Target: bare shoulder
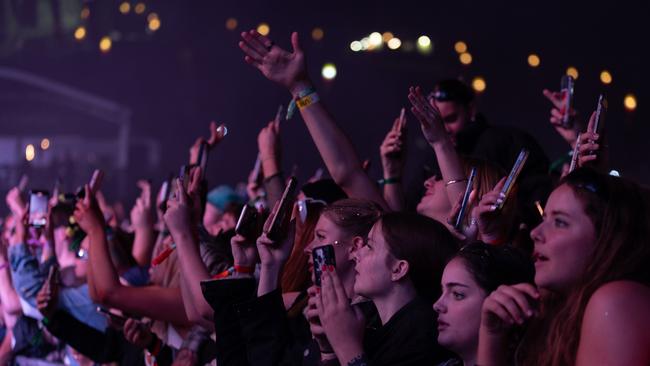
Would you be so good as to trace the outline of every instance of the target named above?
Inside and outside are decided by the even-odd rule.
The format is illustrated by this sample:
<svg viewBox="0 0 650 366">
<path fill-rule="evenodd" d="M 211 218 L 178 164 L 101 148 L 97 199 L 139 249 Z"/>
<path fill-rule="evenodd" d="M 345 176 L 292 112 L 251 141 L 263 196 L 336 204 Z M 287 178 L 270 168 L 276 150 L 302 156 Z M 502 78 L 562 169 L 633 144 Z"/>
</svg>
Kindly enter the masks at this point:
<svg viewBox="0 0 650 366">
<path fill-rule="evenodd" d="M 650 287 L 640 283 L 631 281 L 616 281 L 605 284 L 596 290 L 589 300 L 585 310 L 581 330 L 577 361 L 577 365 L 587 365 L 602 362 L 609 365 L 647 365 L 650 360 L 650 335 L 647 331 L 650 327 Z"/>
<path fill-rule="evenodd" d="M 600 317 L 605 316 L 624 317 L 628 317 L 632 316 L 638 319 L 638 316 L 645 315 L 646 319 L 650 317 L 650 287 L 641 283 L 633 281 L 613 281 L 602 286 L 596 290 L 589 300 L 585 312 L 585 321 L 588 317 Z"/>
</svg>

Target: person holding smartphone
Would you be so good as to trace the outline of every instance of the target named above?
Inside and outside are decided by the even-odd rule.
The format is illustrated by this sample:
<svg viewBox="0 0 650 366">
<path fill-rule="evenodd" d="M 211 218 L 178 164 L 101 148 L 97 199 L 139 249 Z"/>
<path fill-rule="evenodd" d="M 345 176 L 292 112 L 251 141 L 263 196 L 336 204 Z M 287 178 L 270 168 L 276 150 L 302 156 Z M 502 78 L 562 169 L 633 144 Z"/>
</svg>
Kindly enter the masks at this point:
<svg viewBox="0 0 650 366">
<path fill-rule="evenodd" d="M 507 364 L 511 362 L 527 365 L 647 365 L 650 361 L 650 312 L 650 273 L 647 265 L 650 261 L 649 231 L 650 209 L 648 191 L 623 179 L 599 173 L 587 168 L 580 168 L 566 176 L 552 193 L 544 210 L 544 221 L 531 232 L 535 245 L 534 249 L 535 273 L 534 284 L 522 283 L 500 287 L 485 299 L 482 310 L 477 364 L 486 366 Z M 508 345 L 516 341 L 512 336 L 524 332 L 514 354 Z"/>
</svg>

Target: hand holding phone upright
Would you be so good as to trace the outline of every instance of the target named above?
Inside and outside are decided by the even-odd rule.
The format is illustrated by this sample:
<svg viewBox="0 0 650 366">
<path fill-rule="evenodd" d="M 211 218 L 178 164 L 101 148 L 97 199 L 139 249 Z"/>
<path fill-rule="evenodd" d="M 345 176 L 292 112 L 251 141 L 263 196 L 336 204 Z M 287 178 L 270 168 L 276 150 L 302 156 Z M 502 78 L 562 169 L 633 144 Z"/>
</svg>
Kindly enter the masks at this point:
<svg viewBox="0 0 650 366">
<path fill-rule="evenodd" d="M 58 303 L 58 295 L 59 291 L 58 280 L 58 268 L 56 265 L 52 265 L 47 278 L 43 285 L 37 294 L 36 299 L 37 307 L 39 311 L 44 317 L 49 318 L 53 315 L 56 310 Z"/>
<path fill-rule="evenodd" d="M 543 89 L 543 94 L 552 104 L 549 120 L 551 124 L 559 135 L 570 145 L 572 146 L 575 141 L 577 132 L 573 125 L 568 126 L 562 123 L 566 118 L 567 114 L 571 120 L 575 119 L 577 114 L 576 110 L 572 107 L 568 109 L 565 106 L 565 98 L 562 91 L 551 91 L 547 89 Z"/>
<path fill-rule="evenodd" d="M 277 229 L 284 231 L 281 235 L 276 231 L 278 235 L 277 239 L 273 239 L 268 236 L 268 231 L 264 231 L 262 235 L 257 240 L 257 246 L 262 267 L 273 268 L 277 270 L 281 269 L 288 259 L 291 253 L 294 244 L 295 228 L 295 220 L 287 223 L 283 229 Z M 265 229 L 270 227 L 281 206 L 281 202 L 277 202 L 267 219 L 264 225 Z"/>
<path fill-rule="evenodd" d="M 32 190 L 30 194 L 29 215 L 28 222 L 30 226 L 40 228 L 45 227 L 48 221 L 49 201 L 49 192 L 44 190 Z"/>
<path fill-rule="evenodd" d="M 407 138 L 406 137 L 406 121 L 404 113 L 406 109 L 402 108 L 399 117 L 395 119 L 391 128 L 385 137 L 380 147 L 380 154 L 382 163 L 384 178 L 394 178 L 402 176 L 404 167 L 406 154 L 405 154 Z"/>
<path fill-rule="evenodd" d="M 263 231 L 269 239 L 277 242 L 283 239 L 287 235 L 286 231 L 290 220 L 297 187 L 297 180 L 295 177 L 291 177 L 286 186 L 283 194 L 280 200 L 276 205 L 271 213 L 264 226 Z"/>
<path fill-rule="evenodd" d="M 84 193 L 82 199 L 78 199 L 76 204 L 74 213 L 73 214 L 75 221 L 83 231 L 87 233 L 100 232 L 103 234 L 104 229 L 106 225 L 102 212 L 96 199 L 89 186 L 86 184 L 83 191 Z"/>
</svg>

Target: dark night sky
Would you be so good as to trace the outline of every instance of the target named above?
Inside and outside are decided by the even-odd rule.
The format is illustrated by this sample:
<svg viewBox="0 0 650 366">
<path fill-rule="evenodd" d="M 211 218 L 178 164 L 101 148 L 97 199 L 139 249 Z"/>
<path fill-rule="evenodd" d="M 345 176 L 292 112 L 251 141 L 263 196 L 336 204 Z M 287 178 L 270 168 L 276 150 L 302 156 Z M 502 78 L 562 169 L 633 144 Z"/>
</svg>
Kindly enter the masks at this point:
<svg viewBox="0 0 650 366">
<path fill-rule="evenodd" d="M 132 30 L 134 20 L 127 21 L 117 11 L 118 1 L 90 24 L 91 35 L 84 44 L 76 44 L 69 33 L 64 41 L 51 38 L 26 42 L 21 49 L 0 60 L 0 64 L 29 71 L 65 83 L 125 105 L 133 110 L 132 131 L 135 137 L 147 136 L 160 140 L 164 147 L 164 162 L 159 172 L 148 172 L 157 181 L 185 161 L 187 148 L 198 134 L 206 133 L 210 119 L 228 123 L 230 134 L 211 159 L 209 177 L 212 183 L 244 180 L 256 157 L 256 133 L 274 115 L 278 104 L 288 102 L 290 94 L 263 78 L 257 70 L 245 64 L 237 45 L 238 33 L 263 21 L 270 24 L 272 38 L 282 47 L 289 47 L 289 33 L 294 30 L 300 32 L 313 80 L 317 80 L 321 96 L 355 144 L 361 157 L 374 160 L 373 176 L 380 177 L 378 146 L 401 106 L 405 106 L 407 87 L 416 83 L 426 88 L 440 78 L 461 76 L 468 80 L 479 74 L 487 80 L 487 91 L 479 97 L 479 107 L 492 123 L 519 126 L 537 137 L 552 160 L 568 149 L 548 124 L 549 104 L 542 95 L 542 88 L 559 88 L 559 79 L 568 65 L 575 65 L 580 73 L 576 88 L 577 108 L 585 114 L 596 105 L 597 95 L 604 90 L 611 100 L 608 122 L 612 165 L 625 175 L 650 183 L 650 171 L 644 147 L 650 128 L 648 113 L 647 34 L 648 4 L 639 2 L 546 2 L 464 1 L 442 2 L 410 1 L 240 1 L 195 0 L 191 1 L 151 1 L 146 4 L 160 15 L 163 27 L 147 41 L 115 42 L 110 53 L 102 56 L 97 49 L 97 35 L 107 29 Z M 322 163 L 299 117 L 284 124 L 283 139 L 285 170 L 297 163 L 300 177 L 306 178 Z M 435 46 L 431 55 L 401 52 L 353 53 L 348 44 L 375 31 L 390 31 L 403 40 L 415 40 L 421 33 L 430 36 Z M 475 60 L 471 66 L 462 68 L 452 47 L 456 40 L 465 40 Z M 335 62 L 339 77 L 325 86 L 319 72 L 324 62 Z M 624 113 L 622 100 L 626 92 L 633 92 L 640 103 L 634 114 Z M 142 160 L 133 152 L 128 176 L 134 181 L 142 173 Z M 603 68 L 612 71 L 614 83 L 605 89 L 597 77 Z M 532 70 L 525 61 L 531 51 L 541 55 L 541 67 Z M 308 35 L 315 26 L 323 27 L 326 36 L 318 43 Z M 239 20 L 238 31 L 228 31 L 223 24 L 229 16 Z M 419 129 L 412 117 L 411 140 L 419 137 Z M 413 147 L 410 154 L 429 152 Z M 45 127 L 56 132 L 56 126 Z"/>
</svg>

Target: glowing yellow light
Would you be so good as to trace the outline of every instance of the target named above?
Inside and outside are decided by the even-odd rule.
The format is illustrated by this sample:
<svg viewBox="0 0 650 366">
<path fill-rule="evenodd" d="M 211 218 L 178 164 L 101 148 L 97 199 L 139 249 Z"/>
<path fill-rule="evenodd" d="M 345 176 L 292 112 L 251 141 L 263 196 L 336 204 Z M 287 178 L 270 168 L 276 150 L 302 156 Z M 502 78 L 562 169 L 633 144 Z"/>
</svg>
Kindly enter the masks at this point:
<svg viewBox="0 0 650 366">
<path fill-rule="evenodd" d="M 90 12 L 89 8 L 85 7 L 84 7 L 81 12 L 80 17 L 84 20 L 88 18 L 90 14 Z"/>
<path fill-rule="evenodd" d="M 572 77 L 577 80 L 579 75 L 578 71 L 575 67 L 571 66 L 567 68 L 566 73 L 568 75 Z"/>
<path fill-rule="evenodd" d="M 226 24 L 225 25 L 228 30 L 235 30 L 238 24 L 238 23 L 237 19 L 231 17 L 226 20 Z"/>
<path fill-rule="evenodd" d="M 326 79 L 327 80 L 331 80 L 335 78 L 337 74 L 337 70 L 334 64 L 332 63 L 327 63 L 323 66 L 322 71 L 322 77 Z"/>
<path fill-rule="evenodd" d="M 472 60 L 472 57 L 470 53 L 466 52 L 462 53 L 461 53 L 459 57 L 461 63 L 465 65 L 467 65 L 471 64 Z"/>
<path fill-rule="evenodd" d="M 154 19 L 159 19 L 159 17 L 157 13 L 154 12 L 150 13 L 147 17 L 147 21 L 150 22 Z"/>
<path fill-rule="evenodd" d="M 123 14 L 127 14 L 130 12 L 131 6 L 129 2 L 124 1 L 124 2 L 121 3 L 119 7 L 119 11 Z"/>
<path fill-rule="evenodd" d="M 41 140 L 40 146 L 42 150 L 47 150 L 50 146 L 50 140 L 47 138 L 45 138 Z"/>
<path fill-rule="evenodd" d="M 382 35 L 378 32 L 374 32 L 370 34 L 369 37 L 370 46 L 375 47 L 377 47 L 381 45 L 383 41 Z"/>
<path fill-rule="evenodd" d="M 461 54 L 467 52 L 467 50 L 468 48 L 466 43 L 462 41 L 459 41 L 455 43 L 454 48 L 457 53 Z"/>
<path fill-rule="evenodd" d="M 637 107 L 637 100 L 635 96 L 633 94 L 629 93 L 624 98 L 624 106 L 626 110 L 630 111 L 634 111 Z"/>
<path fill-rule="evenodd" d="M 322 28 L 317 27 L 312 30 L 312 39 L 316 41 L 321 41 L 324 36 L 324 32 Z"/>
<path fill-rule="evenodd" d="M 74 35 L 75 39 L 78 40 L 83 40 L 86 36 L 86 31 L 85 27 L 81 26 L 80 26 L 75 30 Z"/>
<path fill-rule="evenodd" d="M 486 90 L 486 83 L 484 79 L 481 77 L 477 77 L 473 79 L 472 83 L 472 87 L 476 92 L 480 93 Z"/>
<path fill-rule="evenodd" d="M 602 83 L 607 85 L 612 83 L 612 76 L 610 72 L 606 70 L 605 70 L 600 73 L 600 79 Z"/>
<path fill-rule="evenodd" d="M 28 144 L 25 149 L 25 157 L 27 161 L 32 161 L 35 157 L 35 150 L 34 145 L 30 144 Z"/>
<path fill-rule="evenodd" d="M 160 19 L 156 18 L 152 19 L 148 22 L 148 28 L 152 31 L 157 31 L 160 27 L 161 24 Z"/>
<path fill-rule="evenodd" d="M 528 57 L 528 62 L 529 66 L 534 67 L 534 68 L 539 66 L 541 61 L 539 56 L 535 54 L 530 54 Z"/>
<path fill-rule="evenodd" d="M 396 50 L 400 48 L 402 43 L 400 39 L 398 38 L 393 38 L 388 41 L 388 48 L 390 48 L 392 50 Z"/>
<path fill-rule="evenodd" d="M 112 46 L 112 41 L 110 37 L 109 36 L 105 36 L 101 38 L 99 45 L 100 50 L 104 53 L 105 53 L 109 52 Z"/>
<path fill-rule="evenodd" d="M 140 14 L 144 13 L 146 9 L 146 5 L 143 3 L 137 3 L 134 9 L 136 14 Z"/>
<path fill-rule="evenodd" d="M 385 32 L 382 34 L 382 38 L 385 43 L 387 43 L 394 37 L 393 33 L 389 32 Z"/>
<path fill-rule="evenodd" d="M 270 32 L 270 28 L 268 24 L 266 23 L 260 23 L 257 28 L 257 32 L 262 35 L 265 36 L 269 34 Z"/>
<path fill-rule="evenodd" d="M 362 49 L 362 45 L 360 41 L 352 41 L 350 45 L 350 49 L 355 52 L 361 51 Z"/>
<path fill-rule="evenodd" d="M 370 45 L 369 39 L 368 37 L 364 37 L 360 42 L 362 46 L 362 50 L 366 50 L 369 49 Z"/>
<path fill-rule="evenodd" d="M 421 36 L 420 36 L 417 41 L 419 46 L 422 47 L 428 47 L 431 45 L 431 41 L 429 37 L 425 35 Z"/>
</svg>

